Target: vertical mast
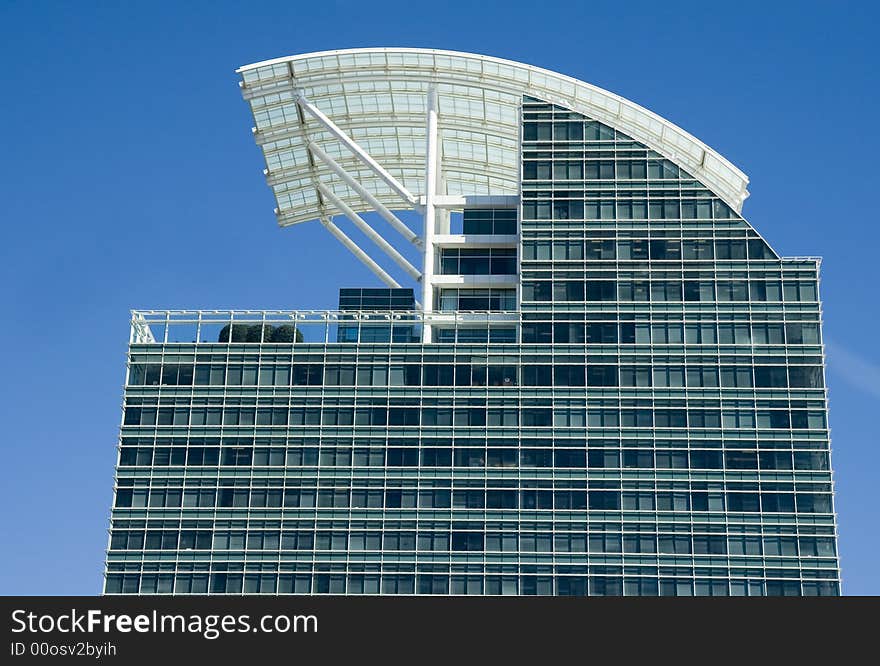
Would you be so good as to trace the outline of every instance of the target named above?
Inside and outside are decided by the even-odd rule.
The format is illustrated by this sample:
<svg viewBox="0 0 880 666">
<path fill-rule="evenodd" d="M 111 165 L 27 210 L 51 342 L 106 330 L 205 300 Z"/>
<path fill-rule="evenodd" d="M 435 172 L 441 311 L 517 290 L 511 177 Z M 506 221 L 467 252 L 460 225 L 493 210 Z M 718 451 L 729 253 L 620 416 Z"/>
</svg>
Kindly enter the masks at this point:
<svg viewBox="0 0 880 666">
<path fill-rule="evenodd" d="M 422 306 L 424 311 L 429 313 L 434 310 L 433 297 L 433 279 L 435 259 L 434 252 L 434 238 L 437 218 L 435 203 L 439 169 L 438 160 L 438 107 L 436 86 L 432 85 L 428 87 L 427 98 L 426 155 L 425 182 L 424 229 L 424 261 L 422 273 Z M 423 342 L 428 343 L 432 342 L 431 327 L 429 323 L 423 323 Z"/>
</svg>

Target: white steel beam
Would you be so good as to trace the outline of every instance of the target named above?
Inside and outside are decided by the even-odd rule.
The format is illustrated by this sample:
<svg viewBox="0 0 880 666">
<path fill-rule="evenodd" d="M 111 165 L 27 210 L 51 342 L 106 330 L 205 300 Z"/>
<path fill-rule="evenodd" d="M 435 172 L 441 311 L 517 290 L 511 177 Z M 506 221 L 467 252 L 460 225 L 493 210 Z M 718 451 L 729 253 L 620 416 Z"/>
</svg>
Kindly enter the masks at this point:
<svg viewBox="0 0 880 666">
<path fill-rule="evenodd" d="M 515 234 L 506 235 L 494 234 L 437 234 L 434 238 L 434 244 L 435 248 L 489 248 L 493 247 L 504 248 L 516 248 L 518 245 L 519 237 Z"/>
<path fill-rule="evenodd" d="M 372 271 L 390 288 L 400 288 L 400 284 L 386 272 L 371 258 L 353 241 L 328 218 L 322 217 L 320 220 L 323 226 Z"/>
<path fill-rule="evenodd" d="M 322 183 L 318 182 L 317 186 L 323 197 L 334 205 L 344 214 L 371 240 L 387 254 L 410 275 L 417 281 L 421 278 L 420 272 L 404 257 L 379 234 L 359 215 Z"/>
<path fill-rule="evenodd" d="M 429 312 L 433 310 L 434 244 L 433 240 L 436 231 L 437 215 L 437 210 L 435 206 L 435 197 L 437 193 L 438 173 L 438 109 L 437 90 L 434 85 L 428 88 L 427 101 L 426 142 L 425 196 L 424 201 L 424 261 L 422 275 L 422 303 L 424 312 Z M 423 326 L 423 342 L 428 343 L 432 342 L 432 335 L 431 326 L 425 322 Z"/>
<path fill-rule="evenodd" d="M 309 101 L 303 94 L 298 92 L 294 95 L 299 106 L 306 111 L 375 173 L 412 207 L 418 209 L 419 205 L 417 198 L 389 173 L 358 144 L 350 137 L 329 118 Z"/>
<path fill-rule="evenodd" d="M 418 246 L 421 246 L 421 239 L 370 192 L 360 183 L 347 172 L 319 146 L 315 143 L 309 143 L 308 146 L 311 151 L 338 176 L 366 201 L 390 224 L 410 242 Z"/>
<path fill-rule="evenodd" d="M 436 194 L 434 204 L 436 208 L 450 210 L 470 208 L 476 209 L 483 208 L 516 208 L 519 203 L 519 196 L 515 195 L 450 195 Z M 425 196 L 420 196 L 420 203 L 424 205 Z"/>
</svg>

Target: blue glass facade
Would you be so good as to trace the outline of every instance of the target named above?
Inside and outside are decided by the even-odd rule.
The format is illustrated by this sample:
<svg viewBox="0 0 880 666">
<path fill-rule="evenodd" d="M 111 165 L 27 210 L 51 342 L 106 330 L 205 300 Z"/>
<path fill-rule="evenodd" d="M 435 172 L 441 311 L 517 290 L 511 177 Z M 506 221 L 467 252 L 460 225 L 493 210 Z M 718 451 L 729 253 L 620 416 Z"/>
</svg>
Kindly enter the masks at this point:
<svg viewBox="0 0 880 666">
<path fill-rule="evenodd" d="M 229 327 L 225 336 L 175 343 L 165 336 L 137 337 L 131 345 L 105 588 L 108 593 L 192 593 L 678 595 L 839 595 L 817 259 L 781 259 L 743 218 L 677 165 L 621 132 L 555 105 L 525 97 L 522 106 L 522 186 L 519 208 L 464 211 L 464 234 L 517 236 L 517 247 L 441 247 L 435 268 L 438 275 L 507 276 L 512 283 L 439 287 L 434 301 L 448 318 L 432 321 L 434 343 L 420 343 L 422 321 L 410 292 L 343 290 L 338 318 L 321 319 L 322 334 L 309 336 L 308 322 L 290 316 L 282 336 L 281 318 Z"/>
</svg>

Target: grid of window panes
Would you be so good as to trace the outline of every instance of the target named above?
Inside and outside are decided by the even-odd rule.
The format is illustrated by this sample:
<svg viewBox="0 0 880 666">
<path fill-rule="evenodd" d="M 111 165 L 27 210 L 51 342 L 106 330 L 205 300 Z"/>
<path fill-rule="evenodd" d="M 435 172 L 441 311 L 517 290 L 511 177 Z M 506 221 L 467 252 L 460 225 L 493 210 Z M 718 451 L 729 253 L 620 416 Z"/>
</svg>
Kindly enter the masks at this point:
<svg viewBox="0 0 880 666">
<path fill-rule="evenodd" d="M 586 428 L 586 486 L 600 479 L 614 487 L 613 507 L 623 515 L 622 536 L 632 529 L 645 535 L 646 549 L 628 552 L 658 556 L 660 584 L 684 593 L 739 593 L 745 588 L 766 594 L 825 594 L 839 591 L 818 294 L 818 263 L 814 260 L 781 260 L 742 218 L 685 172 L 624 134 L 555 106 L 527 100 L 524 106 L 522 245 L 522 344 L 546 345 L 547 359 L 529 369 L 538 384 L 554 386 L 554 426 L 557 439 L 568 426 L 577 454 Z M 592 460 L 604 457 L 611 476 L 594 473 Z M 562 387 L 571 387 L 569 415 L 564 415 Z M 632 562 L 623 543 L 623 574 L 625 582 Z"/>
<path fill-rule="evenodd" d="M 517 594 L 602 595 L 822 595 L 839 593 L 816 261 L 779 259 L 750 226 L 692 178 L 643 146 L 608 128 L 548 104 L 524 102 L 523 191 L 519 266 L 522 294 L 519 317 L 500 339 L 450 328 L 452 342 L 380 341 L 264 343 L 131 344 L 105 589 L 109 593 Z M 512 254 L 481 251 L 480 256 L 455 255 L 456 268 L 475 260 L 506 271 Z M 507 310 L 509 293 L 467 294 L 463 288 L 454 299 L 487 298 L 491 310 Z"/>
<path fill-rule="evenodd" d="M 397 288 L 393 289 L 385 288 L 342 288 L 339 293 L 339 309 L 361 311 L 389 310 L 393 311 L 412 310 L 415 303 L 413 290 Z"/>
<path fill-rule="evenodd" d="M 462 233 L 469 235 L 514 235 L 517 231 L 517 211 L 513 209 L 473 209 L 462 212 Z"/>
<path fill-rule="evenodd" d="M 390 288 L 342 288 L 339 293 L 339 309 L 343 311 L 367 312 L 372 313 L 380 311 L 412 311 L 416 305 L 412 289 Z M 413 342 L 417 340 L 413 327 L 401 324 L 391 324 L 362 326 L 355 322 L 355 314 L 347 316 L 343 315 L 337 327 L 337 342 L 387 342 L 391 339 L 395 342 Z M 347 320 L 353 323 L 342 323 Z"/>
</svg>

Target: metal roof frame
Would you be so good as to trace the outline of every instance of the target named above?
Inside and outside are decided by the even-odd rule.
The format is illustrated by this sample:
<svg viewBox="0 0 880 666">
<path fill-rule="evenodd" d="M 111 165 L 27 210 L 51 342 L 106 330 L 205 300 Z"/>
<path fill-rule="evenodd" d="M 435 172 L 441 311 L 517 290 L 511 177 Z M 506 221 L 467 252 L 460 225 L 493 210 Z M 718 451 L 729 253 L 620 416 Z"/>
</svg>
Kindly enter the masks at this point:
<svg viewBox="0 0 880 666">
<path fill-rule="evenodd" d="M 445 278 L 434 276 L 435 250 L 449 240 L 449 210 L 496 205 L 517 206 L 520 192 L 521 107 L 524 97 L 535 98 L 564 107 L 619 130 L 682 167 L 739 213 L 748 194 L 746 175 L 684 130 L 626 99 L 576 79 L 525 64 L 475 54 L 413 48 L 366 48 L 304 54 L 261 62 L 239 68 L 240 86 L 256 120 L 253 132 L 266 160 L 265 176 L 275 195 L 278 224 L 284 227 L 316 219 L 389 287 L 401 286 L 333 221 L 333 216 L 341 213 L 421 286 L 421 309 L 433 311 L 433 291 Z M 373 210 L 422 253 L 421 272 L 360 216 Z M 416 210 L 424 216 L 422 235 L 415 234 L 392 210 Z M 431 341 L 431 326 L 426 323 L 423 339 Z"/>
<path fill-rule="evenodd" d="M 276 196 L 278 223 L 284 226 L 321 218 L 322 201 L 313 179 L 318 178 L 358 214 L 376 207 L 336 178 L 327 162 L 310 157 L 309 143 L 316 144 L 388 210 L 421 207 L 416 198 L 424 194 L 426 147 L 425 101 L 429 87 L 437 88 L 440 166 L 444 187 L 437 195 L 516 195 L 519 182 L 519 108 L 523 94 L 569 108 L 624 132 L 684 168 L 739 213 L 747 193 L 748 177 L 716 152 L 674 124 L 624 98 L 574 78 L 529 65 L 482 55 L 439 50 L 404 48 L 364 48 L 302 54 L 257 63 L 238 68 L 241 89 L 255 116 L 254 135 L 266 158 L 266 176 Z M 332 123 L 333 129 L 321 122 L 321 116 Z M 350 150 L 353 143 L 364 153 Z"/>
</svg>

